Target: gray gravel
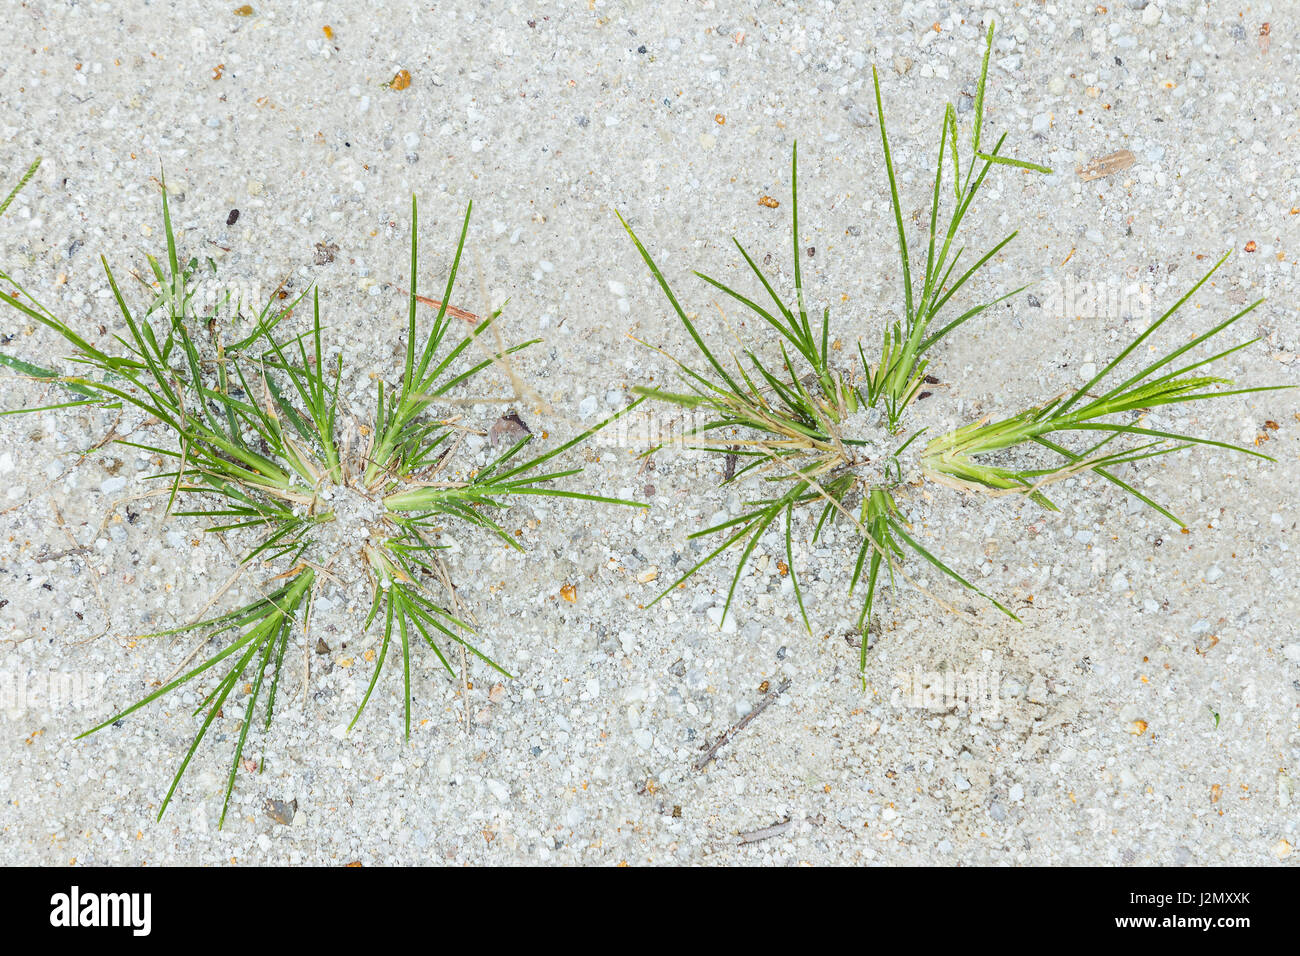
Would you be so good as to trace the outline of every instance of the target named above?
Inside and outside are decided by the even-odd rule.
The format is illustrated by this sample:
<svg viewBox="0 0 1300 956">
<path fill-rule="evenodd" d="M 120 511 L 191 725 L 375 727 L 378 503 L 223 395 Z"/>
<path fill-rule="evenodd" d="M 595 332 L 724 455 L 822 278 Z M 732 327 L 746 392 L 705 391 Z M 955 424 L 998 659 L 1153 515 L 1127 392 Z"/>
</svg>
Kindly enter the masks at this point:
<svg viewBox="0 0 1300 956">
<path fill-rule="evenodd" d="M 226 829 L 215 829 L 235 718 L 221 719 L 160 824 L 156 810 L 195 727 L 193 690 L 82 742 L 73 737 L 172 672 L 194 644 L 132 638 L 193 616 L 234 569 L 234 556 L 143 494 L 147 464 L 134 449 L 96 444 L 137 424 L 94 409 L 4 419 L 0 431 L 0 675 L 4 678 L 0 863 L 981 863 L 1296 864 L 1300 842 L 1300 643 L 1294 543 L 1300 392 L 1273 392 L 1152 415 L 1152 422 L 1260 444 L 1278 463 L 1196 449 L 1130 473 L 1190 524 L 1189 536 L 1093 478 L 1065 482 L 1058 515 L 1015 500 L 967 501 L 942 488 L 906 501 L 918 533 L 990 593 L 1023 609 L 1019 625 L 983 605 L 956 617 L 907 588 L 887 597 L 864 691 L 849 638 L 857 609 L 842 604 L 848 529 L 814 546 L 804 525 L 795 550 L 816 632 L 798 626 L 778 541 L 762 545 L 735 613 L 718 627 L 730 569 L 721 563 L 649 612 L 641 609 L 692 552 L 686 536 L 740 499 L 716 489 L 717 463 L 665 451 L 647 472 L 629 449 L 600 445 L 574 455 L 588 487 L 651 502 L 648 514 L 559 501 L 513 511 L 527 556 L 462 535 L 454 560 L 488 652 L 514 669 L 513 682 L 475 671 L 467 734 L 458 690 L 429 655 L 417 657 L 416 728 L 402 741 L 399 674 L 387 672 L 357 729 L 343 733 L 368 679 L 356 608 L 368 595 L 337 587 L 316 623 L 310 687 L 294 665 L 259 775 L 242 770 Z M 969 112 L 987 18 L 999 23 L 986 119 L 1018 156 L 1052 165 L 1051 177 L 1000 170 L 968 225 L 971 251 L 1022 229 L 974 290 L 984 296 L 1036 284 L 972 324 L 940 350 L 934 414 L 969 418 L 1038 401 L 1087 377 L 1143 326 L 1131 307 L 1060 308 L 1047 292 L 1145 283 L 1159 315 L 1226 249 L 1235 254 L 1179 321 L 1179 335 L 1203 330 L 1264 294 L 1237 337 L 1262 339 L 1223 364 L 1247 382 L 1298 383 L 1297 12 L 1289 3 L 1112 2 L 1106 5 L 638 2 L 383 4 L 383 13 L 261 0 L 243 17 L 228 3 L 15 5 L 0 36 L 0 133 L 6 187 L 35 154 L 46 162 L 0 224 L 0 259 L 53 308 L 93 328 L 114 322 L 98 254 L 125 272 L 161 249 L 155 178 L 164 168 L 188 253 L 217 258 L 224 276 L 263 288 L 319 282 L 323 308 L 361 383 L 392 368 L 401 330 L 410 194 L 419 193 L 428 287 L 440 284 L 465 202 L 476 204 L 459 305 L 478 311 L 509 298 L 503 329 L 512 340 L 543 337 L 516 365 L 551 410 L 519 405 L 530 428 L 553 442 L 624 402 L 632 385 L 670 379 L 669 363 L 629 339 L 689 347 L 614 216 L 625 213 L 713 336 L 727 332 L 692 267 L 739 278 L 733 233 L 789 285 L 788 184 L 791 141 L 799 138 L 805 281 L 850 342 L 896 316 L 899 279 L 869 71 L 879 64 L 905 203 L 922 212 L 943 101 Z M 62 346 L 9 311 L 0 327 L 9 353 L 47 362 Z M 792 684 L 700 773 L 692 767 L 707 745 L 784 679 Z M 5 373 L 3 407 L 57 401 L 57 394 Z M 1132 166 L 1086 182 L 1075 167 L 1127 148 Z M 459 411 L 486 430 L 502 409 L 484 401 Z M 384 86 L 405 68 L 409 89 Z"/>
</svg>

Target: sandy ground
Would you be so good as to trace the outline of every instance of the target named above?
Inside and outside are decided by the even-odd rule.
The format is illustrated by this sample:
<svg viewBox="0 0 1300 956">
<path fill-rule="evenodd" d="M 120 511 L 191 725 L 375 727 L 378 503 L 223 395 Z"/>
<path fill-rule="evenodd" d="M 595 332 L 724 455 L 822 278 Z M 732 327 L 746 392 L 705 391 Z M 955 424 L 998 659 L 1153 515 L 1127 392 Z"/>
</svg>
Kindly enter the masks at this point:
<svg viewBox="0 0 1300 956">
<path fill-rule="evenodd" d="M 296 663 L 258 775 L 241 770 L 230 820 L 215 829 L 236 718 L 220 719 L 160 824 L 153 817 L 195 728 L 192 691 L 82 742 L 73 738 L 165 677 L 195 646 L 132 636 L 189 619 L 232 571 L 233 554 L 143 494 L 147 460 L 120 445 L 79 456 L 123 423 L 98 409 L 4 419 L 0 431 L 0 669 L 6 696 L 0 718 L 0 861 L 57 864 L 277 863 L 1274 864 L 1300 860 L 1300 655 L 1295 550 L 1299 392 L 1273 392 L 1153 416 L 1153 422 L 1262 446 L 1277 464 L 1201 448 L 1125 471 L 1188 521 L 1189 535 L 1095 479 L 1069 481 L 1054 515 L 1025 502 L 968 500 L 940 488 L 905 501 L 925 542 L 1022 614 L 1020 625 L 929 580 L 974 616 L 954 616 L 907 588 L 886 597 L 864 691 L 849 638 L 857 608 L 845 603 L 847 528 L 812 546 L 808 524 L 795 530 L 814 634 L 799 626 L 776 539 L 762 544 L 732 622 L 715 626 L 731 567 L 720 563 L 651 611 L 641 609 L 693 551 L 686 535 L 742 499 L 717 489 L 718 465 L 687 453 L 659 453 L 649 473 L 631 449 L 599 444 L 568 459 L 588 468 L 577 486 L 649 501 L 648 513 L 561 502 L 515 509 L 527 556 L 462 534 L 454 561 L 489 651 L 518 675 L 503 684 L 476 670 L 466 733 L 459 690 L 428 654 L 417 657 L 416 727 L 409 745 L 400 738 L 400 674 L 389 669 L 358 728 L 342 734 L 367 680 L 357 592 L 327 591 L 307 693 Z M 0 147 L 6 187 L 36 154 L 45 164 L 0 224 L 0 261 L 51 306 L 100 337 L 115 323 L 98 255 L 126 272 L 162 252 L 156 176 L 165 169 L 186 254 L 215 257 L 225 281 L 261 290 L 319 282 L 325 315 L 359 382 L 397 367 L 411 194 L 420 195 L 426 290 L 440 286 L 466 201 L 476 209 L 459 304 L 476 311 L 509 298 L 503 329 L 511 340 L 542 337 L 516 365 L 550 407 L 518 409 L 552 443 L 625 402 L 632 385 L 670 379 L 670 365 L 628 335 L 686 352 L 690 345 L 615 219 L 627 215 L 711 336 L 728 334 L 694 267 L 741 282 L 734 233 L 789 286 L 789 152 L 799 139 L 805 281 L 815 301 L 831 305 L 839 336 L 875 347 L 882 322 L 897 316 L 899 276 L 869 70 L 879 64 L 905 204 L 923 214 L 943 102 L 955 101 L 967 125 L 986 21 L 998 21 L 986 123 L 1021 157 L 1051 164 L 1055 175 L 996 172 L 967 226 L 971 251 L 1022 230 L 970 292 L 985 298 L 1033 283 L 940 348 L 934 402 L 961 419 L 1022 407 L 1078 382 L 1144 326 L 1132 302 L 1054 305 L 1043 291 L 1144 284 L 1159 315 L 1225 250 L 1235 254 L 1161 342 L 1202 331 L 1263 295 L 1234 340 L 1262 338 L 1223 364 L 1245 382 L 1297 384 L 1300 168 L 1296 167 L 1297 15 L 1292 4 L 1114 0 L 1107 4 L 476 2 L 331 6 L 257 0 L 243 17 L 233 3 L 15 3 L 0 34 Z M 7 311 L 0 326 L 7 353 L 47 363 L 66 351 L 52 335 Z M 791 686 L 700 773 L 699 752 L 785 679 Z M 58 394 L 5 372 L 3 407 L 56 401 Z M 1075 167 L 1123 148 L 1136 160 L 1127 170 L 1085 182 Z M 501 411 L 485 401 L 460 410 L 484 429 Z M 409 89 L 384 86 L 405 68 Z"/>
</svg>

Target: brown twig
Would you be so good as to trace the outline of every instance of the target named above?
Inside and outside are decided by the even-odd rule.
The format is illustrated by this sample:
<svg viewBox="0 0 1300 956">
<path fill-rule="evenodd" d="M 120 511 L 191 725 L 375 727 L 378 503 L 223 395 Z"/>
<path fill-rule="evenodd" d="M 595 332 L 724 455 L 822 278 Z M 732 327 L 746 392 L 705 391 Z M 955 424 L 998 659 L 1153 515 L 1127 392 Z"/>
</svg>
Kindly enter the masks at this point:
<svg viewBox="0 0 1300 956">
<path fill-rule="evenodd" d="M 451 305 L 446 305 L 447 314 L 473 324 L 480 322 L 480 317 L 475 314 Z M 443 304 L 440 300 L 416 294 L 414 297 L 416 301 L 434 308 L 442 308 Z M 402 294 L 408 296 L 410 295 L 409 291 L 396 286 L 394 288 Z"/>
<path fill-rule="evenodd" d="M 695 764 L 695 770 L 699 771 L 704 769 L 716 756 L 719 750 L 728 743 L 756 717 L 760 714 L 791 686 L 791 680 L 785 679 L 776 688 L 772 690 L 745 716 L 730 728 L 711 746 L 707 750 Z"/>
</svg>

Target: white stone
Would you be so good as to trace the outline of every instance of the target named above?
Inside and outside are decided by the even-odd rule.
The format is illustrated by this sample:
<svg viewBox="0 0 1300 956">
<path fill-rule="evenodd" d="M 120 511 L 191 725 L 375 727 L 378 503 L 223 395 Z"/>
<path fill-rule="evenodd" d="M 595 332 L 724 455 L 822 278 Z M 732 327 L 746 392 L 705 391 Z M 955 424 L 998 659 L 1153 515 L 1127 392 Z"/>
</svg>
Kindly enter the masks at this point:
<svg viewBox="0 0 1300 956">
<path fill-rule="evenodd" d="M 736 615 L 734 609 L 727 610 L 725 621 L 723 617 L 724 608 L 721 604 L 707 609 L 707 615 L 714 625 L 719 626 L 723 634 L 734 634 L 737 630 Z"/>
</svg>

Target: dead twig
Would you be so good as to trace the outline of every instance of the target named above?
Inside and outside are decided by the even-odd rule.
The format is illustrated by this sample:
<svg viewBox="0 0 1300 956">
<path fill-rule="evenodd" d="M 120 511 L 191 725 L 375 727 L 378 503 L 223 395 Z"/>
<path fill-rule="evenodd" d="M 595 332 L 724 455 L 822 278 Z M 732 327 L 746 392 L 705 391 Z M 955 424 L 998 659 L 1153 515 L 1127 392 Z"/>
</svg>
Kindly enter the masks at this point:
<svg viewBox="0 0 1300 956">
<path fill-rule="evenodd" d="M 78 546 L 54 552 L 45 552 L 33 558 L 36 563 L 42 563 L 60 560 L 70 556 L 87 554 L 92 551 L 89 547 L 77 545 Z"/>
<path fill-rule="evenodd" d="M 791 686 L 791 681 L 787 678 L 771 691 L 745 716 L 730 728 L 711 746 L 707 750 L 695 764 L 695 770 L 701 771 L 715 758 L 719 750 L 728 743 L 756 717 L 760 714 Z"/>
<path fill-rule="evenodd" d="M 446 305 L 446 313 L 474 325 L 481 319 L 478 315 L 451 305 Z M 441 309 L 443 305 L 442 301 L 417 294 L 413 297 L 419 302 L 425 305 Z M 409 291 L 397 286 L 393 287 L 404 296 L 410 296 Z"/>
<path fill-rule="evenodd" d="M 786 816 L 783 820 L 764 828 L 752 831 L 740 833 L 738 837 L 738 845 L 744 845 L 783 835 L 792 827 L 794 822 L 791 817 Z"/>
</svg>

